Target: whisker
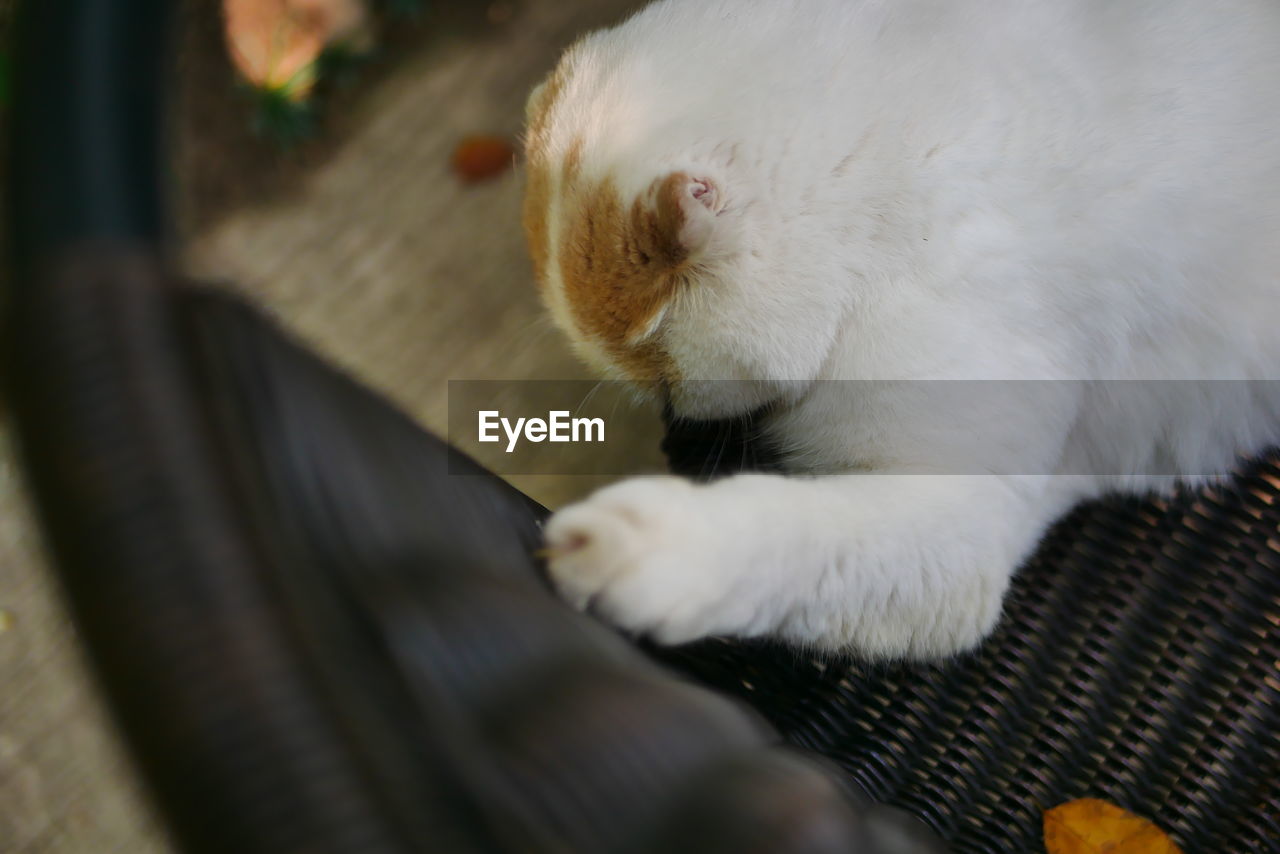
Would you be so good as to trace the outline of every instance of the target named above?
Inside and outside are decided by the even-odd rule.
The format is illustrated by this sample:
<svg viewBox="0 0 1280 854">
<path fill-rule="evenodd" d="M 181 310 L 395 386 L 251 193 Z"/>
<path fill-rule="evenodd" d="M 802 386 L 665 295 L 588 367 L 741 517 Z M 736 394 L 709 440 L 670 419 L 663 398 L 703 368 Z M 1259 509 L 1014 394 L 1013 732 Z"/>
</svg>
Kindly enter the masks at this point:
<svg viewBox="0 0 1280 854">
<path fill-rule="evenodd" d="M 728 442 L 727 434 L 728 430 L 728 422 L 719 420 L 714 444 L 714 458 L 710 457 L 704 462 L 701 474 L 704 479 L 714 477 L 717 472 Z"/>
<path fill-rule="evenodd" d="M 577 407 L 578 411 L 582 410 L 590 401 L 600 389 L 604 386 L 607 381 L 602 380 L 595 383 L 582 399 Z"/>
</svg>

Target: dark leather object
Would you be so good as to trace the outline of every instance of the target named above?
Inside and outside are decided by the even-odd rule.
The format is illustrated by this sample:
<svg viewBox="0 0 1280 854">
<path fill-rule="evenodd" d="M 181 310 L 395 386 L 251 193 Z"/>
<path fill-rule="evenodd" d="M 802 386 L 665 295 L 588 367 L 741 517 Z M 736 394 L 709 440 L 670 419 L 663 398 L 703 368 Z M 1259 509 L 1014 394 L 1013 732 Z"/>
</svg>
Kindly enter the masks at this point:
<svg viewBox="0 0 1280 854">
<path fill-rule="evenodd" d="M 611 632 L 560 603 L 547 589 L 533 556 L 545 511 L 286 339 L 247 307 L 213 290 L 181 295 L 189 337 L 197 345 L 200 396 L 220 430 L 240 495 L 257 497 L 249 510 L 276 554 L 270 581 L 324 691 L 331 713 L 348 721 L 366 764 L 377 766 L 408 812 L 428 797 L 404 798 L 410 780 L 434 776 L 434 787 L 452 789 L 504 851 L 797 851 L 931 851 L 924 827 L 844 791 L 819 765 L 765 747 L 777 737 L 755 714 L 663 672 Z M 419 813 L 425 840 L 451 817 Z M 907 828 L 909 846 L 889 841 L 895 828 Z"/>
<path fill-rule="evenodd" d="M 1015 584 L 1005 624 L 980 654 L 945 666 L 870 668 L 757 644 L 710 643 L 649 653 L 720 691 L 718 695 L 657 670 L 631 646 L 562 606 L 542 588 L 530 551 L 542 510 L 489 475 L 450 475 L 450 449 L 289 342 L 252 311 L 217 293 L 176 287 L 164 268 L 155 138 L 162 0 L 42 0 L 28 5 L 12 150 L 14 250 L 8 323 L 13 408 L 28 474 L 65 591 L 121 728 L 182 848 L 196 852 L 603 851 L 932 851 L 919 824 L 866 796 L 924 818 L 960 852 L 1037 851 L 1040 810 L 1077 795 L 1103 796 L 1157 820 L 1191 853 L 1280 851 L 1280 626 L 1280 470 L 1271 459 L 1254 465 L 1231 491 L 1165 502 L 1112 501 L 1083 508 L 1059 525 Z M 703 475 L 730 462 L 768 465 L 745 426 L 674 424 L 666 447 L 677 467 Z M 769 747 L 775 732 L 808 755 Z"/>
</svg>

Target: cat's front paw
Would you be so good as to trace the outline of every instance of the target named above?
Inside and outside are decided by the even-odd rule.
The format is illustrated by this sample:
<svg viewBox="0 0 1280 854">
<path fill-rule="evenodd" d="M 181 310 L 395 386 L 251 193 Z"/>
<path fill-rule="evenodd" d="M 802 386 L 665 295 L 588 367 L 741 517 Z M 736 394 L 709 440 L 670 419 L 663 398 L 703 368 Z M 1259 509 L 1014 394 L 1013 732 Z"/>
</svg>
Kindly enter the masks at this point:
<svg viewBox="0 0 1280 854">
<path fill-rule="evenodd" d="M 545 527 L 550 576 L 563 597 L 578 609 L 588 609 L 625 630 L 647 634 L 664 643 L 682 643 L 717 632 L 732 632 L 738 628 L 726 612 L 727 594 L 734 585 L 725 576 L 722 538 L 704 488 L 673 476 L 631 480 L 609 487 L 555 514 Z"/>
</svg>

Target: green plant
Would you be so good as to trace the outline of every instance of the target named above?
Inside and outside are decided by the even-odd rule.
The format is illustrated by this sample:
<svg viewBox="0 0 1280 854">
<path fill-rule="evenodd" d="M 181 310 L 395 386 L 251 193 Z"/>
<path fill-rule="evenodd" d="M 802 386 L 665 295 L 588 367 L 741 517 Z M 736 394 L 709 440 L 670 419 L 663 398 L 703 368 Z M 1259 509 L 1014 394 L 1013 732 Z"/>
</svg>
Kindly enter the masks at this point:
<svg viewBox="0 0 1280 854">
<path fill-rule="evenodd" d="M 278 89 L 264 89 L 245 86 L 245 90 L 254 103 L 254 111 L 252 119 L 252 128 L 255 133 L 272 141 L 283 148 L 288 148 L 313 135 L 317 124 L 317 112 L 315 104 L 310 99 L 292 99 L 286 91 Z"/>
</svg>

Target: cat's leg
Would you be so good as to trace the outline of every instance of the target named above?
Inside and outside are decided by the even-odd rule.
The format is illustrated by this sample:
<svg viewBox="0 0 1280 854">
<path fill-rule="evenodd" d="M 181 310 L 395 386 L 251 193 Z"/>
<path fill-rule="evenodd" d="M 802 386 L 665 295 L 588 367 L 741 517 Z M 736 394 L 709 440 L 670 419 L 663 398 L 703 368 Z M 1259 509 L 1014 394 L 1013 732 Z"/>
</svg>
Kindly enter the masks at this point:
<svg viewBox="0 0 1280 854">
<path fill-rule="evenodd" d="M 974 646 L 995 627 L 1010 577 L 1050 523 L 1089 489 L 1088 479 L 1041 476 L 865 474 L 799 478 L 747 474 L 703 486 L 667 476 L 620 483 L 556 514 L 547 525 L 551 575 L 564 596 L 579 607 L 588 607 L 619 626 L 673 644 L 711 635 L 782 637 L 795 642 L 872 657 L 939 658 Z"/>
</svg>

